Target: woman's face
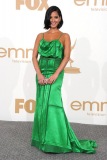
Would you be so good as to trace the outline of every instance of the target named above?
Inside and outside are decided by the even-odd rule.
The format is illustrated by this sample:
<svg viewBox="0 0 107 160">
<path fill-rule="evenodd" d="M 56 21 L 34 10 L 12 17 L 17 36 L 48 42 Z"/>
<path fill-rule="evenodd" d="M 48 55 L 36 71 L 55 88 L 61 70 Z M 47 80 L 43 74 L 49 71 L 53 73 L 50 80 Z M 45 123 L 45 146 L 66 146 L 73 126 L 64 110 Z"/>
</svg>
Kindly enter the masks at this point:
<svg viewBox="0 0 107 160">
<path fill-rule="evenodd" d="M 57 11 L 53 11 L 51 14 L 50 19 L 50 28 L 57 28 L 58 25 L 61 20 L 61 18 L 58 14 Z"/>
</svg>

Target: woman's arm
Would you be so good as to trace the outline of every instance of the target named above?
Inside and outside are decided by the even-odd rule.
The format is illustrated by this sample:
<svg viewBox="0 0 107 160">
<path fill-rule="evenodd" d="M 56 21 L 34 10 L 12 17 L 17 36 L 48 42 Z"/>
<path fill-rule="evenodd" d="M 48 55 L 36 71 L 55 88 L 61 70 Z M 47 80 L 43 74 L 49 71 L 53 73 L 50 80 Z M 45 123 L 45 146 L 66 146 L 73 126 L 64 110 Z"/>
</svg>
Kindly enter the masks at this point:
<svg viewBox="0 0 107 160">
<path fill-rule="evenodd" d="M 40 84 L 44 84 L 44 80 L 45 78 L 42 74 L 39 67 L 37 58 L 38 56 L 38 48 L 40 41 L 42 37 L 42 33 L 38 34 L 36 39 L 35 42 L 33 51 L 32 60 L 34 68 L 37 74 L 38 80 L 38 81 Z"/>
<path fill-rule="evenodd" d="M 64 37 L 64 57 L 60 65 L 56 71 L 55 73 L 59 75 L 60 72 L 64 69 L 70 58 L 71 46 L 71 42 L 69 34 L 66 33 Z"/>
<path fill-rule="evenodd" d="M 50 84 L 54 82 L 57 78 L 60 72 L 64 69 L 70 58 L 71 46 L 71 42 L 69 34 L 66 33 L 64 36 L 64 57 L 60 65 L 54 74 L 49 78 L 48 83 Z"/>
</svg>

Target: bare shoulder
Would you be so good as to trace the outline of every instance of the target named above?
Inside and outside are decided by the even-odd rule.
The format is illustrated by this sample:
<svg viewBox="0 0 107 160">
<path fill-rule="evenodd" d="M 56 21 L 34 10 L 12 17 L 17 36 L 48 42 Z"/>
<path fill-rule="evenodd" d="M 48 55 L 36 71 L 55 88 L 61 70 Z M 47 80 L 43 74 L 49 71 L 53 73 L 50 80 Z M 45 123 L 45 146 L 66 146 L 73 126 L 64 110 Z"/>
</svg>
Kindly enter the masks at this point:
<svg viewBox="0 0 107 160">
<path fill-rule="evenodd" d="M 43 33 L 39 33 L 36 38 L 36 40 L 40 41 L 42 39 L 43 35 Z"/>
<path fill-rule="evenodd" d="M 64 39 L 70 39 L 70 35 L 67 33 L 63 33 L 64 35 Z"/>
<path fill-rule="evenodd" d="M 71 44 L 71 42 L 70 35 L 67 33 L 63 33 L 63 36 L 64 44 Z"/>
</svg>

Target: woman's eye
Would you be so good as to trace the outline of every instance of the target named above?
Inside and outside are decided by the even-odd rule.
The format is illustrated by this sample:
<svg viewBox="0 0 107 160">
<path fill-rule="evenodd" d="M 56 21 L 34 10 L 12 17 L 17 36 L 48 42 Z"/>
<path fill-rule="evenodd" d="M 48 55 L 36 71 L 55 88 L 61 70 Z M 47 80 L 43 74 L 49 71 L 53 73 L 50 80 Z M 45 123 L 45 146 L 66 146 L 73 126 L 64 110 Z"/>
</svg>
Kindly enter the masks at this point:
<svg viewBox="0 0 107 160">
<path fill-rule="evenodd" d="M 50 19 L 54 18 L 57 19 L 59 17 L 57 16 L 53 17 L 50 17 Z"/>
</svg>

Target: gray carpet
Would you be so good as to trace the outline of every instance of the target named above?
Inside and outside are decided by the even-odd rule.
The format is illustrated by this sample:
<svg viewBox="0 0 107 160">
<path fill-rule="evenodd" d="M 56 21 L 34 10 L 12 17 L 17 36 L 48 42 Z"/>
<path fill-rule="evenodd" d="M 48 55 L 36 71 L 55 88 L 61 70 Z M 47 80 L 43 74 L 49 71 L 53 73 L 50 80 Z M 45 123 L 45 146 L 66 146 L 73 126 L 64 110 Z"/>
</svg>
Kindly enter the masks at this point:
<svg viewBox="0 0 107 160">
<path fill-rule="evenodd" d="M 75 153 L 55 154 L 44 153 L 39 150 L 31 145 L 31 136 L 32 126 L 32 122 L 16 122 L 0 121 L 0 160 L 107 160 L 107 126 L 95 125 L 90 125 L 73 123 L 71 124 L 76 134 L 79 139 L 93 139 L 97 141 L 98 145 L 97 151 L 96 154 Z"/>
</svg>

